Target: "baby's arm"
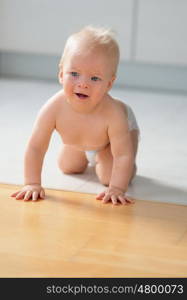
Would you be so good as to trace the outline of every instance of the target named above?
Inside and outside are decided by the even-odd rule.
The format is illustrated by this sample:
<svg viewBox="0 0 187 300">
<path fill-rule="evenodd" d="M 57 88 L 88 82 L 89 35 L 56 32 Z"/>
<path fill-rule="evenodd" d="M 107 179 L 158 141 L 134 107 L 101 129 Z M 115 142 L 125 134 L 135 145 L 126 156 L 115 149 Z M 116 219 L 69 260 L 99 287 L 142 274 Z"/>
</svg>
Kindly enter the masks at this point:
<svg viewBox="0 0 187 300">
<path fill-rule="evenodd" d="M 132 143 L 128 126 L 128 122 L 125 116 L 123 111 L 117 111 L 111 116 L 108 132 L 113 160 L 112 172 L 108 189 L 97 197 L 97 199 L 103 199 L 103 202 L 107 202 L 112 199 L 113 204 L 117 204 L 117 200 L 124 204 L 128 202 L 133 202 L 132 200 L 125 196 L 125 191 L 126 193 L 131 178 L 134 166 L 134 162 L 135 158 L 134 156 Z"/>
<path fill-rule="evenodd" d="M 12 197 L 16 197 L 16 199 L 21 199 L 28 200 L 31 198 L 36 201 L 38 197 L 43 198 L 45 197 L 44 189 L 41 186 L 41 174 L 43 162 L 44 157 L 49 145 L 50 138 L 52 133 L 55 128 L 56 120 L 56 104 L 54 99 L 50 99 L 41 109 L 36 119 L 33 129 L 31 137 L 29 139 L 26 149 L 24 159 L 24 187 L 19 191 L 11 195 Z"/>
<path fill-rule="evenodd" d="M 130 180 L 132 175 L 134 164 L 134 156 L 132 144 L 132 140 L 131 139 L 127 121 L 123 118 L 123 119 L 119 120 L 121 119 L 116 120 L 116 123 L 112 122 L 109 128 L 109 136 L 111 148 L 111 150 L 113 158 L 113 164 L 111 177 L 109 187 L 116 187 L 120 189 L 124 192 L 126 192 Z"/>
</svg>

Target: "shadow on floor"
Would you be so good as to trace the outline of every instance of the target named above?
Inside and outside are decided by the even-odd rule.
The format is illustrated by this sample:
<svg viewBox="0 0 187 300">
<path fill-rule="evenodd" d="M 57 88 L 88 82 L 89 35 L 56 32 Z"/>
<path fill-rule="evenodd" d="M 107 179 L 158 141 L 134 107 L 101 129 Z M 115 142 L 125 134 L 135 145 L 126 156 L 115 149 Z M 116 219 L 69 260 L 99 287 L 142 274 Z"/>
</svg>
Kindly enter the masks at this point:
<svg viewBox="0 0 187 300">
<path fill-rule="evenodd" d="M 136 175 L 132 183 L 129 187 L 127 194 L 132 197 L 136 199 L 144 200 L 161 202 L 178 204 L 183 205 L 187 205 L 187 189 L 183 189 L 178 186 L 174 186 L 162 181 L 155 178 L 151 178 L 140 175 Z M 86 188 L 83 192 L 94 193 L 98 193 L 96 187 L 101 188 L 103 191 L 104 185 L 103 188 L 100 184 L 94 169 L 93 167 L 88 167 L 84 174 L 75 175 L 73 176 L 77 176 L 83 180 L 89 182 L 89 188 L 87 192 Z M 93 182 L 93 187 L 91 186 Z M 84 185 L 83 183 L 82 189 Z"/>
<path fill-rule="evenodd" d="M 132 183 L 129 187 L 128 192 L 129 195 L 137 199 L 147 200 L 154 201 L 172 203 L 184 205 L 187 205 L 187 189 L 183 189 L 179 187 L 170 185 L 168 184 L 153 178 L 150 178 L 139 175 L 137 175 L 134 179 Z"/>
</svg>

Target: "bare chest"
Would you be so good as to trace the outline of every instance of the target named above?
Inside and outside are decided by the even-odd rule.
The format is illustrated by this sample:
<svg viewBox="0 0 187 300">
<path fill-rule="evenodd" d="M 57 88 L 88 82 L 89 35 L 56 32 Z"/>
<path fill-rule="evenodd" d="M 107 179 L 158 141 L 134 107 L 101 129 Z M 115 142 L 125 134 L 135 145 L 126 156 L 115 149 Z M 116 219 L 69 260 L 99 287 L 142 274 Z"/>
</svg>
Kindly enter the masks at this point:
<svg viewBox="0 0 187 300">
<path fill-rule="evenodd" d="M 108 128 L 106 120 L 101 117 L 93 118 L 95 117 L 88 117 L 62 116 L 57 118 L 56 129 L 60 135 L 64 144 L 74 146 L 80 150 L 96 150 L 104 148 L 109 142 L 108 133 Z"/>
</svg>

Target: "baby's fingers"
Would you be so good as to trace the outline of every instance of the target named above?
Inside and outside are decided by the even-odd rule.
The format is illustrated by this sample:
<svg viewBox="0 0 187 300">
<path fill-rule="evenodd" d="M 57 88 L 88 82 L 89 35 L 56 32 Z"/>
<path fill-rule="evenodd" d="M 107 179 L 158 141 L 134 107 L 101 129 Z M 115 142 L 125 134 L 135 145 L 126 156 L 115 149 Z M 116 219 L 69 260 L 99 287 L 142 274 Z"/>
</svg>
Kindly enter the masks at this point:
<svg viewBox="0 0 187 300">
<path fill-rule="evenodd" d="M 45 191 L 43 190 L 41 190 L 40 194 L 40 198 L 44 199 L 45 197 Z"/>
<path fill-rule="evenodd" d="M 105 192 L 102 192 L 96 196 L 97 201 L 98 200 L 102 200 L 105 195 Z"/>
<path fill-rule="evenodd" d="M 106 203 L 111 199 L 111 195 L 109 194 L 105 194 L 104 199 L 103 197 L 102 203 Z"/>
<path fill-rule="evenodd" d="M 121 204 L 126 205 L 127 203 L 125 196 L 118 196 L 118 198 L 121 203 Z"/>
<path fill-rule="evenodd" d="M 32 195 L 32 200 L 35 201 L 39 198 L 39 193 L 36 191 L 34 191 Z"/>
<path fill-rule="evenodd" d="M 117 203 L 117 197 L 114 195 L 112 195 L 111 198 L 113 204 L 116 205 Z"/>
<path fill-rule="evenodd" d="M 21 191 L 17 192 L 17 194 L 15 198 L 17 200 L 23 199 L 25 194 L 25 191 L 23 191 L 19 192 Z"/>
<path fill-rule="evenodd" d="M 27 191 L 24 197 L 24 201 L 25 199 L 26 201 L 30 199 L 32 196 L 32 191 Z"/>
<path fill-rule="evenodd" d="M 19 193 L 21 192 L 19 191 L 13 193 L 9 196 L 14 197 L 16 197 L 18 194 Z"/>
<path fill-rule="evenodd" d="M 136 202 L 134 200 L 126 196 L 125 195 L 125 200 L 127 204 L 134 204 Z"/>
</svg>

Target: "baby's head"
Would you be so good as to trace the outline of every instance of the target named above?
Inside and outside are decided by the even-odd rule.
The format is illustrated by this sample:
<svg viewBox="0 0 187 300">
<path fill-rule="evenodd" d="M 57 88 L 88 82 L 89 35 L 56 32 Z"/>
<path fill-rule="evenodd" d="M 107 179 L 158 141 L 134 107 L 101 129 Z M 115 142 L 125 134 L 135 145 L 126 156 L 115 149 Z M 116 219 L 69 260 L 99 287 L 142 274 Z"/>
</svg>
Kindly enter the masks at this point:
<svg viewBox="0 0 187 300">
<path fill-rule="evenodd" d="M 106 97 L 108 92 L 112 86 L 116 76 L 116 73 L 119 60 L 119 50 L 118 45 L 112 35 L 111 31 L 100 28 L 94 28 L 89 26 L 82 29 L 81 31 L 70 36 L 67 41 L 65 47 L 60 63 L 59 81 L 63 86 L 64 93 L 68 102 L 71 104 L 74 109 L 87 112 L 96 108 Z"/>
<path fill-rule="evenodd" d="M 104 56 L 107 61 L 110 67 L 111 75 L 116 76 L 117 69 L 119 61 L 119 48 L 117 43 L 114 37 L 114 33 L 110 29 L 106 29 L 101 27 L 86 26 L 80 31 L 71 35 L 67 40 L 65 46 L 59 65 L 61 69 L 69 55 L 76 53 L 76 55 L 80 54 L 89 55 L 94 54 L 98 55 L 100 54 Z"/>
</svg>

